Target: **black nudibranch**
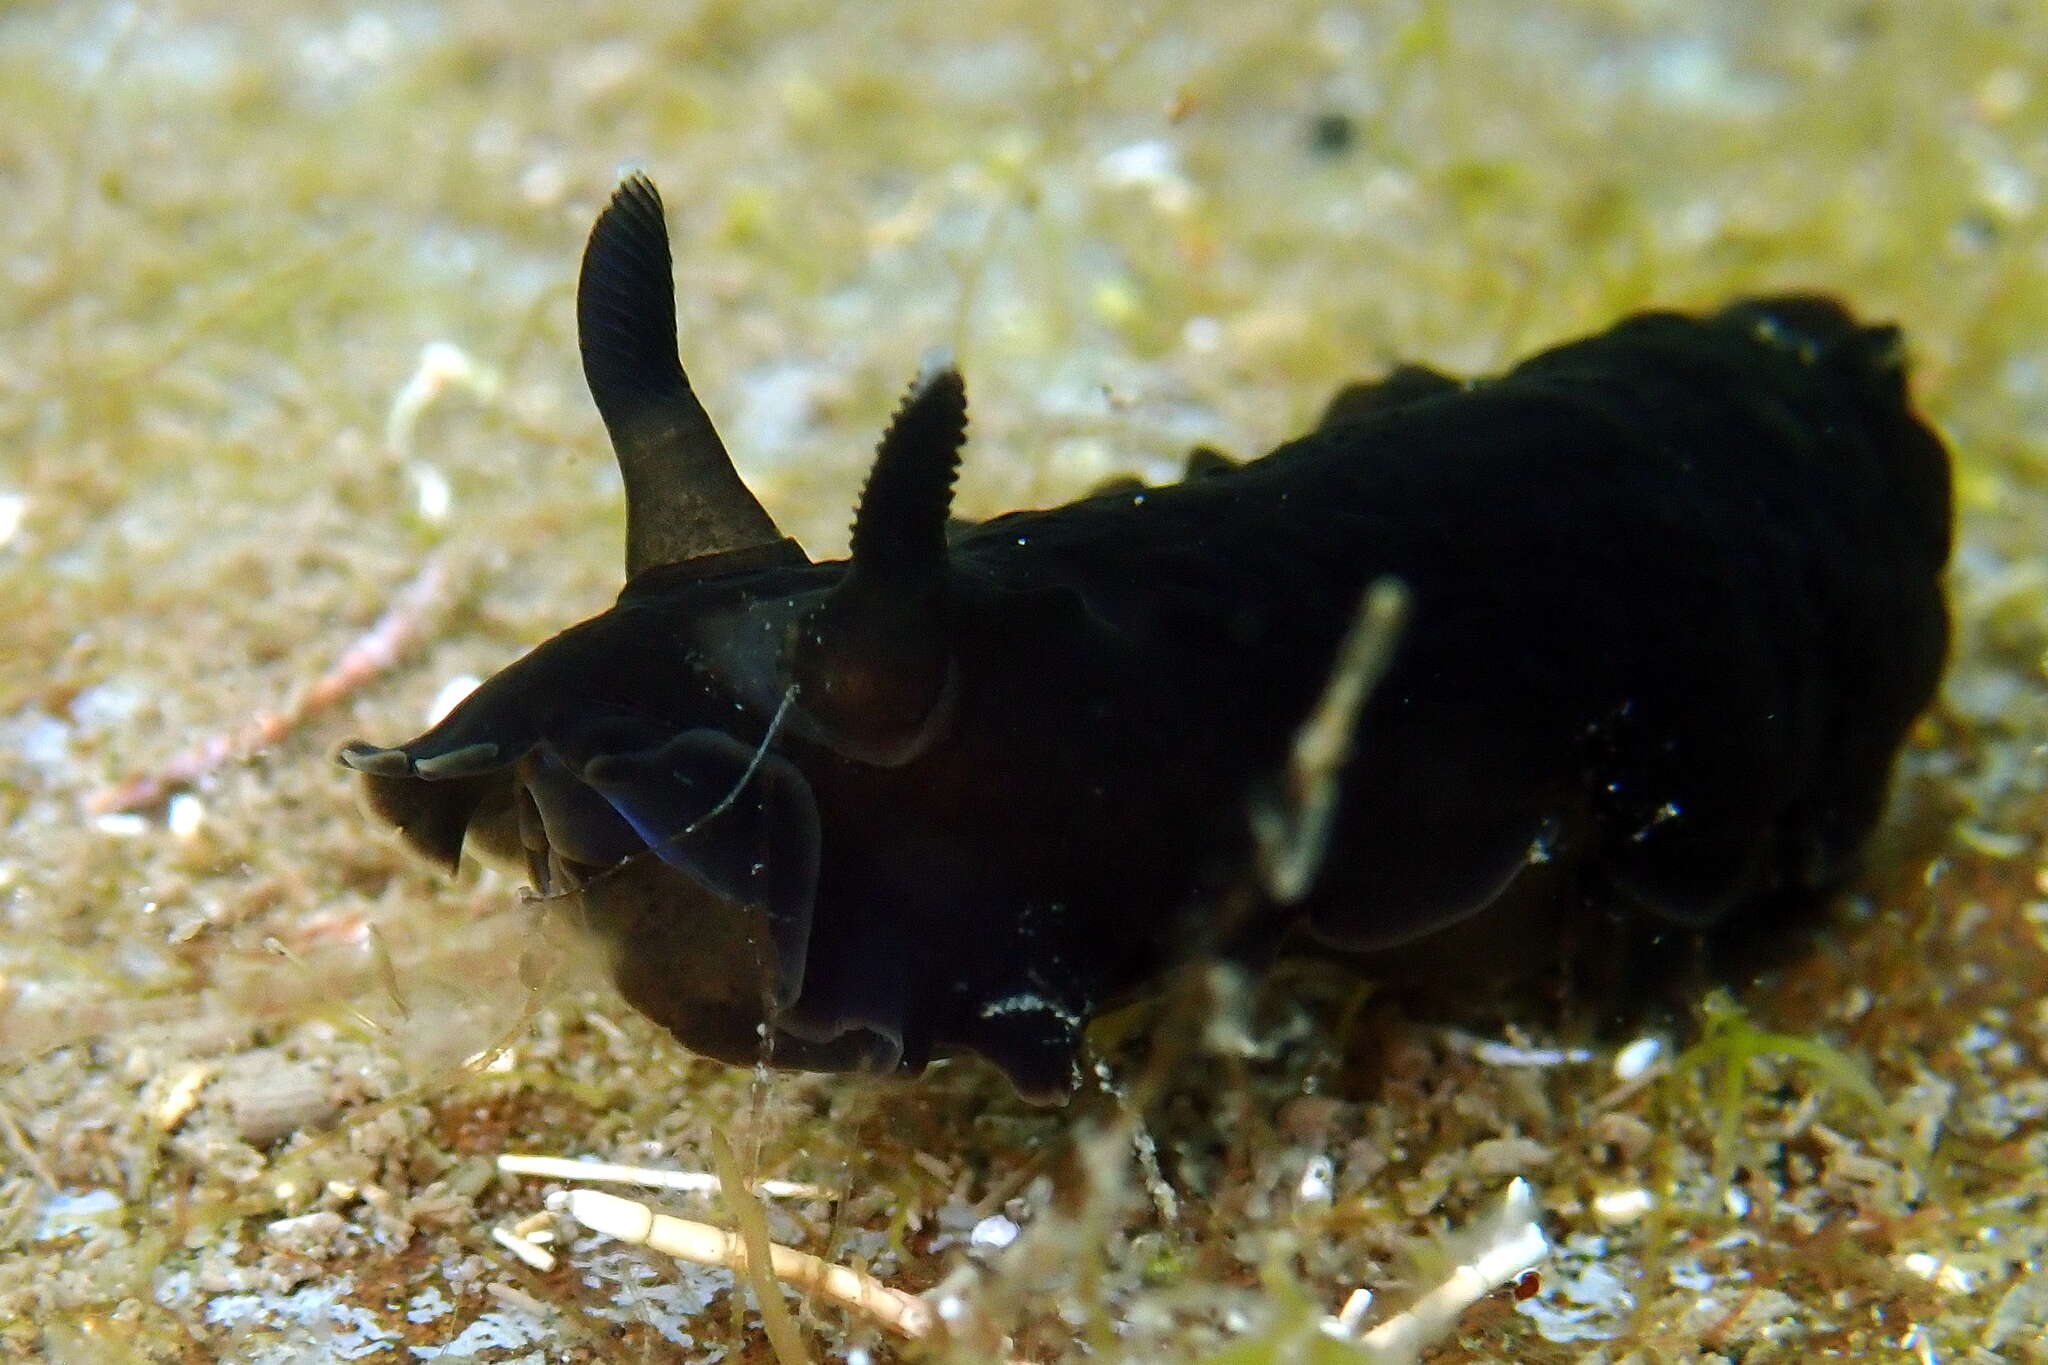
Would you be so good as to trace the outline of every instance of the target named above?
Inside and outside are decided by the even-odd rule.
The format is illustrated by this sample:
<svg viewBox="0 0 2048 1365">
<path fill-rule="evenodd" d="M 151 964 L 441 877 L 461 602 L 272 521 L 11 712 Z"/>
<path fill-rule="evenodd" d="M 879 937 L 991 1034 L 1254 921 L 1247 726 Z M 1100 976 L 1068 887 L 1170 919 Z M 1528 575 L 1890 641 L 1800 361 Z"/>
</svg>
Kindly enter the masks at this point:
<svg viewBox="0 0 2048 1365">
<path fill-rule="evenodd" d="M 1947 452 L 1909 405 L 1899 336 L 1814 295 L 1753 298 L 1706 317 L 1647 312 L 1474 383 L 1411 366 L 1339 393 L 1316 430 L 1242 466 L 1205 455 L 1181 483 L 958 525 L 948 511 L 967 421 L 963 381 L 950 367 L 921 374 L 881 440 L 845 561 L 815 563 L 779 531 L 736 472 L 678 360 L 669 246 L 658 193 L 634 175 L 596 222 L 583 263 L 577 312 L 585 373 L 625 475 L 628 581 L 615 606 L 511 663 L 424 735 L 397 747 L 346 746 L 372 811 L 419 853 L 452 871 L 464 851 L 513 864 L 578 907 L 627 999 L 693 1050 L 733 1063 L 913 1074 L 940 1055 L 979 1053 L 1035 1098 L 1071 1088 L 1085 1023 L 1198 950 L 1257 963 L 1286 948 L 1347 955 L 1392 986 L 1537 976 L 1571 953 L 1627 977 L 1643 944 L 1771 924 L 1850 878 L 1878 821 L 1901 738 L 1931 697 L 1945 655 L 1951 511 Z M 1371 584 L 1400 584 L 1405 620 L 1332 768 L 1326 840 L 1301 884 L 1278 896 L 1256 877 L 1251 794 L 1275 787 Z"/>
</svg>

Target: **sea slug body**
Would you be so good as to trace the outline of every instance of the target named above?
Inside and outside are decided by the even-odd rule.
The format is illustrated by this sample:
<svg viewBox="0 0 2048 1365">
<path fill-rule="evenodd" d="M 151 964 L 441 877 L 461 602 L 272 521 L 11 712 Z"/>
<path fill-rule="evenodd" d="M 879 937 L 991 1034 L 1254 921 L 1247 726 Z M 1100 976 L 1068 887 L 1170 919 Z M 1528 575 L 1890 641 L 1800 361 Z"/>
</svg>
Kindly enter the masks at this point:
<svg viewBox="0 0 2048 1365">
<path fill-rule="evenodd" d="M 1878 825 L 1898 747 L 1935 689 L 1949 635 L 1941 581 L 1951 536 L 1948 455 L 1909 403 L 1899 334 L 1814 295 L 1750 299 L 1704 317 L 1648 312 L 1472 383 L 1410 365 L 1339 394 L 1317 429 L 1241 466 L 1203 454 L 1183 482 L 959 525 L 948 516 L 967 420 L 962 376 L 942 364 L 920 375 L 881 442 L 845 561 L 811 563 L 742 484 L 678 362 L 667 230 L 651 183 L 625 180 L 593 230 L 578 294 L 585 370 L 626 477 L 629 579 L 616 605 L 511 663 L 416 740 L 343 749 L 377 818 L 449 870 L 465 850 L 512 863 L 581 910 L 627 999 L 694 1050 L 735 1063 L 912 1074 L 943 1054 L 979 1053 L 1035 1098 L 1071 1088 L 1085 1022 L 1197 950 L 1260 962 L 1285 943 L 1346 955 L 1395 985 L 1442 970 L 1475 981 L 1545 971 L 1561 952 L 1620 954 L 1647 938 L 1768 923 L 1841 887 Z M 1258 855 L 1248 808 L 1280 775 L 1372 585 L 1399 585 L 1404 621 L 1346 736 L 1325 843 L 1297 894 L 1245 893 Z"/>
</svg>

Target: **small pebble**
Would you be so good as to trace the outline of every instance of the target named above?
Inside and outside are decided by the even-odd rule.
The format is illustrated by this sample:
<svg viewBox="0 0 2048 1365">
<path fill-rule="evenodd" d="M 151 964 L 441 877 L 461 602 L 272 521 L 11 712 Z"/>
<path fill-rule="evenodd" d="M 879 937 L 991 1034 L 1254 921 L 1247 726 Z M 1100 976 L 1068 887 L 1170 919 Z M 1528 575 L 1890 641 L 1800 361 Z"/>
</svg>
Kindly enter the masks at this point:
<svg viewBox="0 0 2048 1365">
<path fill-rule="evenodd" d="M 970 1245 L 979 1250 L 999 1250 L 1008 1246 L 1016 1240 L 1020 1232 L 1018 1225 L 1007 1216 L 996 1214 L 983 1219 L 975 1225 L 970 1234 Z"/>
<path fill-rule="evenodd" d="M 275 1220 L 264 1227 L 263 1238 L 267 1244 L 278 1249 L 300 1255 L 322 1258 L 334 1250 L 333 1241 L 346 1225 L 340 1214 L 331 1210 L 321 1210 L 302 1215 Z"/>
<path fill-rule="evenodd" d="M 1596 1196 L 1592 1202 L 1593 1211 L 1601 1221 L 1617 1225 L 1631 1223 L 1641 1218 L 1654 1207 L 1654 1200 L 1649 1191 L 1640 1188 L 1604 1192 Z"/>
<path fill-rule="evenodd" d="M 167 812 L 167 827 L 172 835 L 182 841 L 189 841 L 196 837 L 204 823 L 206 815 L 204 804 L 199 797 L 191 793 L 180 793 L 170 800 Z"/>
<path fill-rule="evenodd" d="M 1309 1160 L 1301 1177 L 1298 1188 L 1298 1198 L 1305 1203 L 1325 1204 L 1329 1202 L 1333 1194 L 1334 1164 L 1327 1155 L 1318 1155 Z"/>
<path fill-rule="evenodd" d="M 26 495 L 16 492 L 0 492 L 0 549 L 12 541 L 18 533 L 25 518 L 28 502 Z"/>
<path fill-rule="evenodd" d="M 1663 1044 L 1661 1039 L 1653 1036 L 1646 1036 L 1635 1040 L 1623 1047 L 1616 1055 L 1613 1062 L 1613 1073 L 1617 1080 L 1627 1082 L 1640 1078 L 1662 1055 Z"/>
<path fill-rule="evenodd" d="M 231 1075 L 219 1083 L 238 1137 L 253 1148 L 264 1148 L 299 1130 L 322 1127 L 339 1112 L 340 1103 L 330 1076 L 321 1068 L 309 1064 L 244 1057 Z"/>
</svg>

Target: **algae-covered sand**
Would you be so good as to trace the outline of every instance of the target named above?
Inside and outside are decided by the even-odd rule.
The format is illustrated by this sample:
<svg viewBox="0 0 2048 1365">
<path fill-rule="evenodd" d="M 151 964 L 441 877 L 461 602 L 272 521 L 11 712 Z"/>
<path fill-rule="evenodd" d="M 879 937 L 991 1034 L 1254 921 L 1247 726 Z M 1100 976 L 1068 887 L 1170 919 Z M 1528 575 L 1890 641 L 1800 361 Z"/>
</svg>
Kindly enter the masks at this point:
<svg viewBox="0 0 2048 1365">
<path fill-rule="evenodd" d="M 1374 1323 L 1441 1277 L 1446 1243 L 1520 1174 L 1538 1190 L 1555 1253 L 1534 1280 L 1472 1306 L 1429 1358 L 1445 1361 L 2043 1360 L 2048 1301 L 2048 754 L 2048 16 L 2035 4 L 1891 3 L 827 4 L 257 6 L 195 3 L 9 5 L 0 19 L 0 1188 L 0 1356 L 43 1360 L 769 1360 L 751 1292 L 535 1214 L 550 1185 L 496 1172 L 497 1153 L 535 1151 L 708 1171 L 715 1131 L 760 1175 L 824 1187 L 768 1212 L 775 1238 L 953 1305 L 956 1357 L 1315 1360 L 1346 1355 L 1315 1323 L 1366 1286 Z M 1251 454 L 1302 428 L 1336 384 L 1404 357 L 1474 373 L 1649 304 L 1701 306 L 1765 288 L 1818 287 L 1908 327 L 1920 399 L 1958 454 L 1957 661 L 1902 770 L 1896 816 L 1838 931 L 1633 1081 L 1544 1033 L 1488 1040 L 1347 1013 L 1345 982 L 1308 978 L 1242 1016 L 1252 1047 L 1191 1056 L 1142 1115 L 1154 1154 L 1086 1139 L 1116 1121 L 1109 1097 L 1038 1111 L 964 1063 L 914 1085 L 742 1074 L 686 1058 L 593 979 L 565 934 L 500 878 L 441 882 L 371 834 L 329 756 L 342 739 L 412 734 L 440 694 L 606 603 L 619 575 L 618 481 L 576 370 L 570 292 L 581 237 L 623 163 L 649 169 L 670 200 L 686 361 L 754 487 L 813 554 L 835 554 L 874 433 L 927 345 L 953 346 L 975 396 L 963 511 L 1057 501 L 1115 473 L 1168 478 L 1192 443 Z M 869 1315 L 791 1300 L 809 1354 L 897 1353 Z M 221 736 L 233 753 L 160 796 L 129 787 Z M 530 1269 L 491 1232 L 552 1231 L 553 1270 Z M 725 1203 L 677 1193 L 674 1210 L 730 1226 Z"/>
</svg>

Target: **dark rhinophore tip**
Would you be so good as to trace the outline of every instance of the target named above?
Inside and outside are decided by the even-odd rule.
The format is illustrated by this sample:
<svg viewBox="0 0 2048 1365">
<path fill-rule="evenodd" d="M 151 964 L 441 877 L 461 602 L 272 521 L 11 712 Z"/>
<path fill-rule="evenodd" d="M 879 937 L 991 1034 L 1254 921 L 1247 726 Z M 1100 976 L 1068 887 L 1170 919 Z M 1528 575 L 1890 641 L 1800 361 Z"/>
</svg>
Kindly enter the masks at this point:
<svg viewBox="0 0 2048 1365">
<path fill-rule="evenodd" d="M 948 361 L 936 357 L 914 382 L 882 438 L 856 514 L 848 574 L 826 600 L 798 623 L 788 654 L 788 677 L 798 690 L 798 703 L 838 751 L 865 762 L 898 765 L 921 753 L 942 724 L 955 681 L 955 667 L 943 620 L 948 564 L 946 525 L 967 422 L 964 381 Z"/>
<path fill-rule="evenodd" d="M 584 255 L 577 296 L 579 340 L 587 383 L 610 435 L 623 476 L 628 510 L 627 576 L 649 567 L 780 540 L 780 532 L 740 477 L 679 361 L 671 258 L 661 198 L 652 183 L 637 172 L 625 178 L 594 225 Z"/>
<path fill-rule="evenodd" d="M 946 523 L 968 424 L 963 377 L 943 354 L 932 356 L 907 393 L 882 438 L 851 529 L 853 573 L 903 586 L 934 582 L 943 577 L 946 561 Z"/>
</svg>

